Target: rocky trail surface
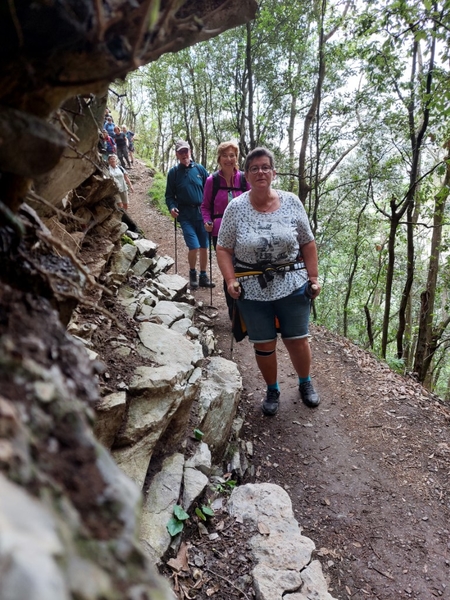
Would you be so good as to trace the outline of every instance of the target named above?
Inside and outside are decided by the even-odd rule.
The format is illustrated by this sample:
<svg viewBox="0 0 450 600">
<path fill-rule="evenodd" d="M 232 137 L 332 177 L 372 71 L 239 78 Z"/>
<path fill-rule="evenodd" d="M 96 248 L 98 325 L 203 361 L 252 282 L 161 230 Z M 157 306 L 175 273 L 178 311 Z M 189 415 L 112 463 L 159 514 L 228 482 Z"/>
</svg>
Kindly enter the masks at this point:
<svg viewBox="0 0 450 600">
<path fill-rule="evenodd" d="M 286 490 L 291 498 L 295 516 L 305 535 L 313 540 L 333 597 L 340 599 L 390 600 L 408 598 L 416 600 L 450 599 L 450 409 L 442 401 L 428 392 L 411 378 L 398 375 L 361 348 L 319 326 L 311 325 L 311 341 L 313 356 L 312 378 L 323 400 L 317 410 L 307 409 L 299 399 L 296 376 L 282 344 L 278 346 L 281 405 L 278 414 L 271 418 L 262 416 L 260 405 L 266 387 L 255 367 L 252 347 L 247 340 L 235 345 L 231 355 L 228 317 L 222 291 L 222 281 L 213 255 L 212 276 L 217 285 L 211 297 L 210 290 L 195 291 L 196 298 L 208 311 L 211 304 L 216 312 L 214 331 L 221 354 L 236 361 L 243 378 L 244 389 L 240 409 L 244 422 L 243 434 L 249 450 L 249 466 L 242 482 L 274 482 Z M 150 172 L 137 160 L 130 174 L 135 190 L 131 197 L 129 214 L 150 239 L 159 245 L 158 253 L 176 258 L 173 221 L 159 213 L 149 202 Z M 225 521 L 220 526 L 229 530 L 219 546 L 202 542 L 196 528 L 190 531 L 192 545 L 202 545 L 210 573 L 233 573 L 236 578 L 246 564 L 246 541 L 237 523 Z M 185 586 L 179 596 L 201 599 L 243 597 L 228 577 L 218 575 L 215 586 L 204 586 L 201 591 Z M 188 271 L 182 234 L 178 232 L 177 271 L 187 279 Z"/>
</svg>

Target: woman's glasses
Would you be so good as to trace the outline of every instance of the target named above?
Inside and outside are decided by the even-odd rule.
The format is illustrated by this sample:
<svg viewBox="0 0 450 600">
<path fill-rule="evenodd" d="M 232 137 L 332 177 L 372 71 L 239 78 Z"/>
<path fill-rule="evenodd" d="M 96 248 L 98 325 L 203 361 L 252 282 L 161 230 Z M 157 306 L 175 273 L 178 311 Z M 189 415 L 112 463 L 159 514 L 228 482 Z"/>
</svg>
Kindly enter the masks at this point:
<svg viewBox="0 0 450 600">
<path fill-rule="evenodd" d="M 249 169 L 248 169 L 251 174 L 256 174 L 261 170 L 265 175 L 274 169 L 271 166 L 267 165 L 257 166 L 256 165 L 249 167 Z"/>
</svg>

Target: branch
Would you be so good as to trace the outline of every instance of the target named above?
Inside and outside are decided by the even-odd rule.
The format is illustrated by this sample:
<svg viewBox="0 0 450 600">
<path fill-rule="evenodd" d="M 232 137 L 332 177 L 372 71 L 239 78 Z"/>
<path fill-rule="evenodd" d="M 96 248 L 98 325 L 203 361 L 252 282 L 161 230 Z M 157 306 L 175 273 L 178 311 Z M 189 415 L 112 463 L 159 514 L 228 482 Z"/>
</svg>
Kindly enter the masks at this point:
<svg viewBox="0 0 450 600">
<path fill-rule="evenodd" d="M 360 138 L 342 154 L 330 168 L 328 172 L 321 178 L 320 177 L 319 183 L 323 183 L 334 171 L 339 165 L 342 161 L 354 148 L 358 146 L 362 138 Z"/>
</svg>

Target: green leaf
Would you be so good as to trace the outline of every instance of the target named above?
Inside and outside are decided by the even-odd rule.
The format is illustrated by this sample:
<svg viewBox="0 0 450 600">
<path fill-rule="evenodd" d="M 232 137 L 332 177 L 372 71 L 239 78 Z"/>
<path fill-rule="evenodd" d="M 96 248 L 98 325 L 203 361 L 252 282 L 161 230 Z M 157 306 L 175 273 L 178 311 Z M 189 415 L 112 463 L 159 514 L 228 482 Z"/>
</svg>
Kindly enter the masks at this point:
<svg viewBox="0 0 450 600">
<path fill-rule="evenodd" d="M 203 521 L 206 521 L 206 517 L 203 513 L 201 509 L 197 507 L 195 510 L 196 515 Z"/>
<path fill-rule="evenodd" d="M 179 521 L 183 521 L 189 518 L 189 516 L 180 505 L 175 505 L 173 511 L 173 512 L 175 516 Z"/>
<path fill-rule="evenodd" d="M 167 524 L 167 529 L 170 535 L 173 537 L 180 533 L 183 529 L 184 527 L 184 523 L 172 516 Z"/>
<path fill-rule="evenodd" d="M 204 435 L 204 434 L 201 430 L 197 429 L 194 430 L 194 435 L 196 440 L 201 441 Z"/>
<path fill-rule="evenodd" d="M 202 506 L 202 511 L 204 514 L 204 515 L 213 517 L 214 516 L 215 516 L 214 510 L 207 506 Z"/>
</svg>

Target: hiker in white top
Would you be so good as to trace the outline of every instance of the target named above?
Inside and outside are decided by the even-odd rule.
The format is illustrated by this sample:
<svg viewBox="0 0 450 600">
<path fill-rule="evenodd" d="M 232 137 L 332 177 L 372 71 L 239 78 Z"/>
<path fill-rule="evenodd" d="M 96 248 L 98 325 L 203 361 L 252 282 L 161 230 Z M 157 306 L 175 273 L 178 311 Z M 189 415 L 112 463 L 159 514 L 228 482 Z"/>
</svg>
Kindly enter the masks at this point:
<svg viewBox="0 0 450 600">
<path fill-rule="evenodd" d="M 115 182 L 118 189 L 118 194 L 116 197 L 118 207 L 127 210 L 128 208 L 128 185 L 131 191 L 134 191 L 132 184 L 125 170 L 118 164 L 116 155 L 111 155 L 108 157 L 109 171 Z"/>
<path fill-rule="evenodd" d="M 320 399 L 312 384 L 310 376 L 311 354 L 308 337 L 308 326 L 311 300 L 319 295 L 318 263 L 316 246 L 304 207 L 298 197 L 291 193 L 273 189 L 271 185 L 275 177 L 273 154 L 265 148 L 256 148 L 247 155 L 245 165 L 245 177 L 252 188 L 228 204 L 223 216 L 217 243 L 217 259 L 229 293 L 236 303 L 234 311 L 238 310 L 247 328 L 249 339 L 254 345 L 256 362 L 267 385 L 267 393 L 262 405 L 264 415 L 275 415 L 278 410 L 280 393 L 277 378 L 277 326 L 294 368 L 298 375 L 298 383 L 301 400 L 311 408 L 319 406 Z"/>
</svg>

